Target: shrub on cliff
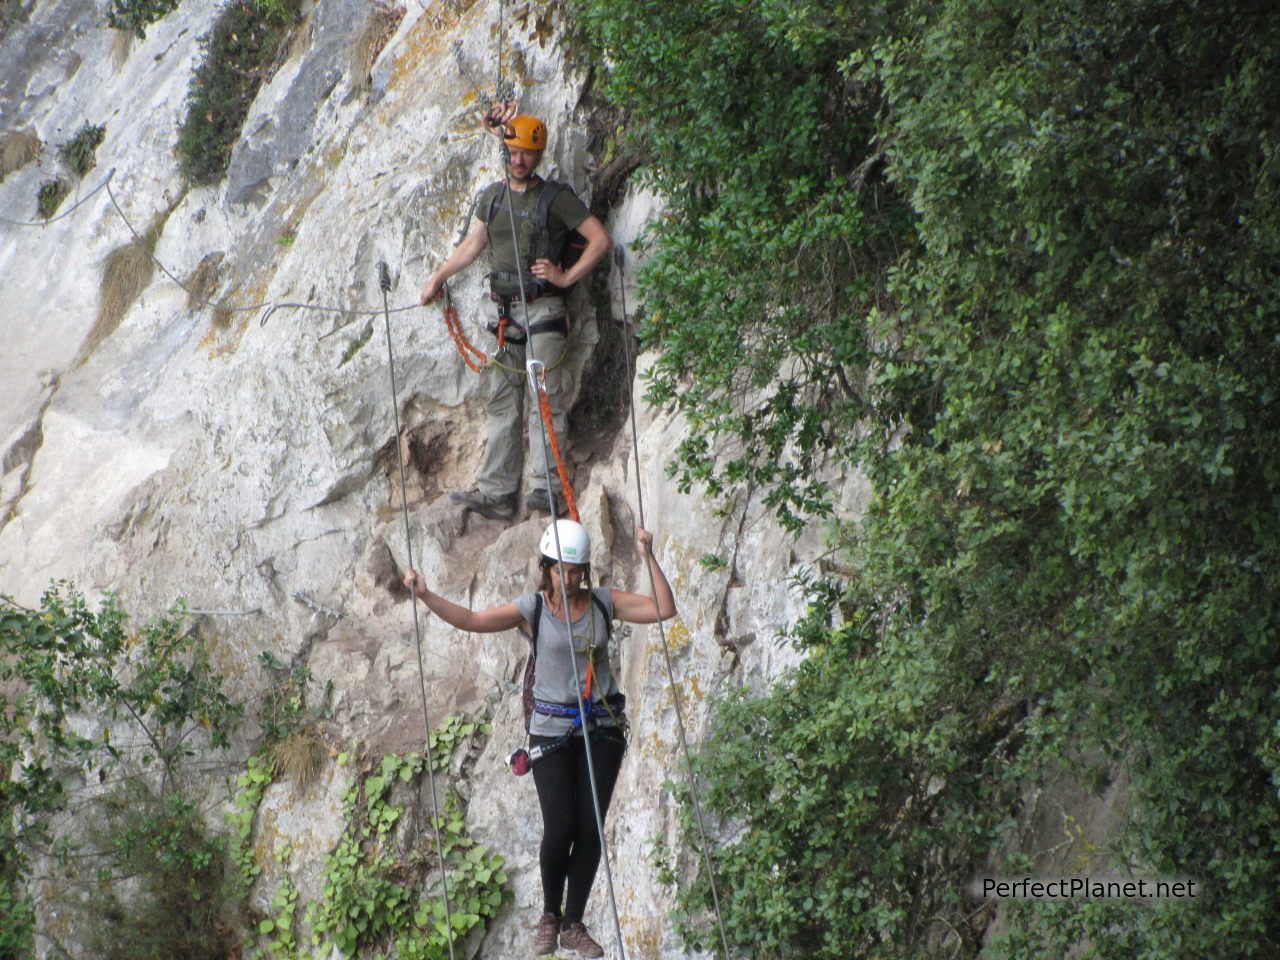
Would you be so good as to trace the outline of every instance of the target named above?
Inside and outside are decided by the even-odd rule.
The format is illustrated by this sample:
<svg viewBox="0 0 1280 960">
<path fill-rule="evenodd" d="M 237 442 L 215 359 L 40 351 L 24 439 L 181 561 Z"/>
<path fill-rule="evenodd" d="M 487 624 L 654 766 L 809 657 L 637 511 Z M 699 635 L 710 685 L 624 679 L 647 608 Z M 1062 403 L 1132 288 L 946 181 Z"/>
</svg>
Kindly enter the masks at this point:
<svg viewBox="0 0 1280 960">
<path fill-rule="evenodd" d="M 177 148 L 181 171 L 188 181 L 196 185 L 215 182 L 223 176 L 255 95 L 274 70 L 291 36 L 301 0 L 233 0 L 225 6 L 210 32 L 201 38 L 203 57 L 191 80 L 187 96 L 187 112 L 180 130 Z"/>
</svg>

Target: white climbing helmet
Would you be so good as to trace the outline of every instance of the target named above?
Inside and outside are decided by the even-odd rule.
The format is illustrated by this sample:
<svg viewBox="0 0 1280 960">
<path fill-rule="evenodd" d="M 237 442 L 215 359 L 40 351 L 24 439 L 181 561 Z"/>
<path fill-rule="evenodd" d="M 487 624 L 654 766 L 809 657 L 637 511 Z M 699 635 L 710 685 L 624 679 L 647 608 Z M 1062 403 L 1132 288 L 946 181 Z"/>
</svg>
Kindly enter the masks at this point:
<svg viewBox="0 0 1280 960">
<path fill-rule="evenodd" d="M 568 563 L 585 564 L 589 562 L 590 552 L 590 539 L 587 531 L 583 525 L 573 520 L 561 519 L 549 525 L 542 536 L 540 543 L 540 551 L 542 555 L 554 560 Z M 557 552 L 557 532 L 559 543 L 559 552 Z"/>
</svg>

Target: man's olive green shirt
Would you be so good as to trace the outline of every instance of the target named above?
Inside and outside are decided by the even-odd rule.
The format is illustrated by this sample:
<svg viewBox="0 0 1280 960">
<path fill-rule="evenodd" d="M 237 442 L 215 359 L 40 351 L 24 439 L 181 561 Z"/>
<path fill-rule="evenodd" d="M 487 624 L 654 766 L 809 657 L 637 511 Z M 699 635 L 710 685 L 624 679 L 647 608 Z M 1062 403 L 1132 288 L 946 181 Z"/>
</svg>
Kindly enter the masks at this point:
<svg viewBox="0 0 1280 960">
<path fill-rule="evenodd" d="M 546 181 L 540 178 L 522 192 L 506 190 L 503 180 L 492 184 L 481 191 L 475 202 L 474 215 L 488 225 L 491 272 L 513 274 L 517 273 L 517 257 L 508 204 L 508 197 L 517 223 L 516 234 L 522 261 L 519 266 L 527 284 L 532 279 L 530 269 L 536 257 L 538 229 L 535 220 L 538 200 Z M 567 234 L 577 229 L 590 214 L 587 208 L 571 189 L 565 187 L 556 194 L 548 211 L 549 257 L 554 260 L 563 249 Z M 493 219 L 488 219 L 492 207 Z M 494 205 L 495 195 L 499 201 Z"/>
</svg>

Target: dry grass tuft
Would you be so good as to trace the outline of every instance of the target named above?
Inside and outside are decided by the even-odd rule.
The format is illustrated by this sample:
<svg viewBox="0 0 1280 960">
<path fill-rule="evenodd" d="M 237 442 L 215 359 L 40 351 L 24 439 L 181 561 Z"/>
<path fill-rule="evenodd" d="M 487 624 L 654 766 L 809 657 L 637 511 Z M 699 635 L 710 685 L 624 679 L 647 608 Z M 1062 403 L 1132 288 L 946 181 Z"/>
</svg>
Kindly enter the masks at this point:
<svg viewBox="0 0 1280 960">
<path fill-rule="evenodd" d="M 375 0 L 370 9 L 370 14 L 363 30 L 353 45 L 352 52 L 354 87 L 361 91 L 367 91 L 372 84 L 371 71 L 378 57 L 396 31 L 406 12 L 405 7 Z"/>
<path fill-rule="evenodd" d="M 94 326 L 81 346 L 76 362 L 77 367 L 86 362 L 100 344 L 115 331 L 129 309 L 150 283 L 155 271 L 153 253 L 170 211 L 166 210 L 157 215 L 140 241 L 135 239 L 113 251 L 107 258 L 102 280 L 99 309 Z"/>
<path fill-rule="evenodd" d="M 114 68 L 118 70 L 124 66 L 128 59 L 134 43 L 134 34 L 128 30 L 117 29 L 113 31 L 110 59 Z"/>
<path fill-rule="evenodd" d="M 0 181 L 16 171 L 39 158 L 41 152 L 42 144 L 38 136 L 29 130 L 0 133 Z"/>
<path fill-rule="evenodd" d="M 132 241 L 108 254 L 102 282 L 99 308 L 95 324 L 81 348 L 76 365 L 84 363 L 97 347 L 113 333 L 133 303 L 150 282 L 154 272 L 154 263 L 141 244 Z"/>
<path fill-rule="evenodd" d="M 220 331 L 224 331 L 230 328 L 237 309 L 225 298 L 214 307 L 212 322 L 214 328 Z"/>
<path fill-rule="evenodd" d="M 294 785 L 297 792 L 305 792 L 317 781 L 327 759 L 329 751 L 320 733 L 310 726 L 271 746 L 271 757 L 276 777 L 287 777 Z"/>
</svg>

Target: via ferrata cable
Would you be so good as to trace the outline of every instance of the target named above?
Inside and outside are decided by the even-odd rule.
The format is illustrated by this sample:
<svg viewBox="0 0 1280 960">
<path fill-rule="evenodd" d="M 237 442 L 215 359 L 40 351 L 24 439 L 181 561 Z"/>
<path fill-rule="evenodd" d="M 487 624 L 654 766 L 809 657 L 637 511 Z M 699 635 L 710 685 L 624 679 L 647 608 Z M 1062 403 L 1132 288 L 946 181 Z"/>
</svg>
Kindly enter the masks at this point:
<svg viewBox="0 0 1280 960">
<path fill-rule="evenodd" d="M 425 670 L 422 657 L 423 645 L 417 610 L 417 592 L 411 589 L 411 595 L 422 711 L 425 733 L 425 746 L 429 790 L 431 794 L 432 822 L 441 872 L 441 880 L 450 959 L 455 960 L 454 933 L 451 917 L 446 858 L 440 827 L 441 819 L 434 778 L 435 767 L 431 747 L 431 729 L 426 698 Z M 398 401 L 388 299 L 391 283 L 390 272 L 386 262 L 379 262 L 379 283 L 383 300 L 393 416 L 402 508 L 405 530 L 406 563 L 409 568 L 413 567 L 411 536 L 398 408 Z"/>
<path fill-rule="evenodd" d="M 695 770 L 689 746 L 680 694 L 675 679 L 670 647 L 660 615 L 655 583 L 650 563 L 652 556 L 643 558 L 650 592 L 657 616 L 656 623 L 660 636 L 665 665 L 676 717 L 681 748 L 689 774 L 689 787 L 718 930 L 726 959 L 732 957 L 725 929 L 708 839 L 706 832 Z M 635 379 L 634 358 L 631 346 L 631 330 L 625 299 L 624 248 L 620 245 L 616 248 L 615 257 L 619 272 L 625 358 L 628 384 L 633 384 Z M 645 527 L 644 501 L 641 480 L 641 465 L 634 399 L 629 405 L 632 445 L 636 461 L 635 478 L 638 522 L 641 527 Z"/>
</svg>

